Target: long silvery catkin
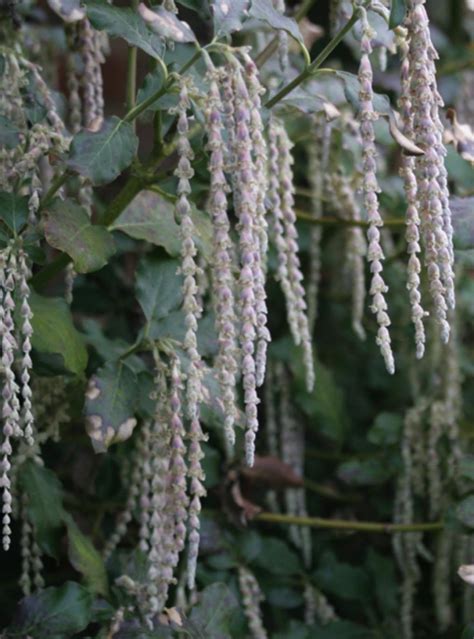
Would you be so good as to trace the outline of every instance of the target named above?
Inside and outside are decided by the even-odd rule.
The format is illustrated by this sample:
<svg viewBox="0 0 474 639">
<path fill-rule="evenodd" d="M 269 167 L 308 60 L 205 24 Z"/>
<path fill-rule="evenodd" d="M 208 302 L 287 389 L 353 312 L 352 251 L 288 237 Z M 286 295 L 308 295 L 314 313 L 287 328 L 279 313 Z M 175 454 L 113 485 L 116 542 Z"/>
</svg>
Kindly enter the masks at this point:
<svg viewBox="0 0 474 639">
<path fill-rule="evenodd" d="M 239 586 L 241 594 L 244 613 L 247 618 L 249 628 L 252 639 L 267 639 L 268 636 L 263 624 L 262 613 L 260 608 L 260 604 L 263 600 L 263 595 L 256 579 L 252 572 L 247 568 L 241 565 L 238 569 Z"/>
<path fill-rule="evenodd" d="M 416 358 L 420 358 L 424 355 L 426 339 L 423 318 L 428 314 L 421 306 L 420 278 L 421 266 L 419 255 L 421 251 L 420 242 L 420 217 L 418 208 L 417 183 L 415 172 L 415 158 L 402 154 L 400 173 L 403 179 L 407 203 L 406 218 L 406 238 L 409 257 L 407 269 L 407 287 L 409 294 L 412 320 L 415 330 Z M 408 46 L 406 31 L 399 36 L 399 48 L 402 60 L 401 67 L 401 93 L 399 102 L 404 134 L 410 139 L 413 135 L 413 114 L 409 88 L 410 72 L 410 65 L 408 57 Z"/>
<path fill-rule="evenodd" d="M 197 250 L 194 239 L 195 230 L 191 212 L 191 205 L 188 199 L 191 189 L 190 181 L 194 174 L 191 163 L 194 156 L 189 139 L 189 125 L 187 113 L 190 107 L 187 83 L 182 79 L 180 86 L 179 102 L 176 110 L 178 117 L 177 129 L 178 133 L 178 143 L 177 150 L 179 159 L 175 174 L 178 178 L 177 194 L 178 198 L 175 207 L 175 214 L 179 225 L 181 238 L 181 271 L 184 279 L 183 288 L 183 306 L 186 330 L 184 341 L 184 347 L 189 359 L 186 390 L 187 408 L 188 415 L 192 419 L 199 419 L 199 407 L 202 397 L 202 364 L 197 342 L 198 319 L 201 309 L 197 299 L 198 291 L 197 279 L 198 271 L 196 260 Z"/>
<path fill-rule="evenodd" d="M 363 186 L 364 203 L 369 224 L 368 235 L 369 246 L 367 255 L 372 275 L 370 290 L 372 298 L 371 310 L 376 316 L 378 329 L 376 341 L 379 347 L 389 373 L 394 374 L 395 367 L 388 328 L 390 321 L 387 311 L 387 305 L 384 294 L 389 290 L 382 277 L 382 261 L 384 257 L 380 242 L 380 227 L 384 224 L 379 210 L 378 193 L 380 189 L 376 175 L 376 155 L 374 123 L 378 116 L 374 109 L 372 81 L 373 77 L 372 68 L 369 56 L 372 51 L 372 40 L 374 33 L 369 24 L 365 9 L 359 7 L 362 21 L 361 58 L 358 75 L 360 86 L 360 106 L 359 117 L 362 142 Z"/>
<path fill-rule="evenodd" d="M 281 29 L 278 32 L 278 54 L 280 67 L 282 72 L 287 72 L 289 67 L 289 38 L 288 34 L 285 30 Z M 284 16 L 285 14 L 286 6 L 285 0 L 273 0 L 274 8 Z"/>
<path fill-rule="evenodd" d="M 312 130 L 311 140 L 307 148 L 308 162 L 308 179 L 311 191 L 311 214 L 317 220 L 322 218 L 324 189 L 325 183 L 324 176 L 328 166 L 331 135 L 331 126 L 323 117 L 315 118 Z M 307 287 L 308 317 L 311 333 L 313 333 L 318 311 L 318 296 L 321 273 L 321 253 L 322 227 L 317 224 L 311 226 L 309 255 L 310 261 Z"/>
<path fill-rule="evenodd" d="M 236 158 L 234 191 L 234 206 L 238 220 L 240 274 L 238 279 L 239 303 L 241 317 L 240 344 L 242 355 L 242 378 L 246 421 L 245 450 L 247 465 L 252 466 L 254 462 L 256 433 L 258 429 L 258 403 L 256 373 L 255 346 L 257 335 L 256 284 L 261 278 L 262 264 L 257 250 L 258 242 L 256 203 L 256 196 L 255 168 L 252 155 L 253 147 L 250 131 L 250 96 L 239 63 L 235 62 L 232 67 L 235 102 L 235 158 Z"/>
<path fill-rule="evenodd" d="M 255 270 L 255 294 L 257 321 L 257 338 L 255 364 L 256 368 L 256 380 L 257 386 L 261 386 L 264 382 L 267 354 L 267 345 L 271 339 L 267 324 L 267 310 L 265 284 L 266 261 L 268 248 L 268 241 L 265 198 L 267 190 L 267 147 L 264 135 L 264 128 L 261 116 L 261 94 L 265 91 L 260 82 L 256 65 L 245 50 L 240 50 L 244 61 L 244 76 L 248 86 L 250 117 L 249 129 L 253 147 L 255 177 L 255 227 L 256 253 L 254 257 L 255 261 L 258 266 Z"/>
<path fill-rule="evenodd" d="M 273 230 L 278 256 L 279 264 L 277 272 L 286 299 L 289 324 L 296 344 L 301 344 L 303 352 L 303 361 L 306 373 L 306 385 L 309 392 L 314 388 L 314 367 L 312 343 L 307 312 L 306 295 L 302 282 L 303 278 L 298 251 L 298 234 L 296 226 L 296 215 L 294 209 L 293 159 L 291 153 L 292 143 L 284 127 L 272 119 L 269 129 L 270 185 L 270 198 L 272 202 Z M 272 174 L 276 168 L 276 185 Z"/>
<path fill-rule="evenodd" d="M 210 185 L 208 208 L 213 224 L 213 259 L 212 284 L 216 321 L 216 330 L 218 338 L 218 352 L 216 360 L 216 368 L 220 387 L 224 416 L 224 428 L 228 442 L 232 445 L 235 441 L 234 426 L 237 414 L 236 403 L 237 347 L 234 284 L 232 269 L 230 223 L 227 211 L 227 195 L 228 187 L 224 172 L 225 146 L 223 138 L 222 105 L 219 89 L 219 74 L 217 70 L 211 70 L 208 74 L 209 88 L 205 113 L 208 142 L 207 147 L 210 153 L 209 165 Z"/>
<path fill-rule="evenodd" d="M 442 339 L 445 343 L 449 338 L 450 327 L 447 318 L 447 309 L 454 306 L 454 282 L 452 266 L 452 244 L 451 233 L 447 222 L 450 218 L 444 160 L 445 150 L 442 141 L 442 134 L 438 110 L 442 102 L 436 87 L 434 60 L 437 55 L 430 38 L 429 23 L 423 0 L 412 0 L 409 4 L 409 10 L 406 22 L 409 40 L 410 90 L 413 118 L 414 142 L 424 151 L 424 155 L 415 159 L 415 173 L 417 180 L 417 193 L 421 222 L 421 233 L 424 246 L 429 285 L 433 300 L 435 316 L 440 326 Z"/>
<path fill-rule="evenodd" d="M 365 256 L 368 248 L 361 228 L 352 224 L 346 231 L 347 239 L 346 260 L 349 274 L 352 281 L 352 327 L 357 336 L 361 339 L 365 339 L 365 331 L 363 325 L 364 306 L 366 294 L 365 269 Z M 339 211 L 343 218 L 357 223 L 361 218 L 359 205 L 356 199 L 355 194 L 348 177 L 341 173 L 334 173 L 329 175 L 327 180 L 328 192 L 332 206 Z"/>
<path fill-rule="evenodd" d="M 25 439 L 29 445 L 33 445 L 34 425 L 34 420 L 32 402 L 31 375 L 31 370 L 33 366 L 30 353 L 32 349 L 31 339 L 33 332 L 31 322 L 33 315 L 29 302 L 30 290 L 28 283 L 30 272 L 27 262 L 26 256 L 23 248 L 19 248 L 18 253 L 17 286 L 19 290 L 21 325 L 20 332 L 22 340 L 21 345 L 22 356 L 21 359 L 21 371 L 20 375 L 21 383 L 21 393 L 23 400 L 23 404 L 21 410 L 21 426 Z"/>
</svg>

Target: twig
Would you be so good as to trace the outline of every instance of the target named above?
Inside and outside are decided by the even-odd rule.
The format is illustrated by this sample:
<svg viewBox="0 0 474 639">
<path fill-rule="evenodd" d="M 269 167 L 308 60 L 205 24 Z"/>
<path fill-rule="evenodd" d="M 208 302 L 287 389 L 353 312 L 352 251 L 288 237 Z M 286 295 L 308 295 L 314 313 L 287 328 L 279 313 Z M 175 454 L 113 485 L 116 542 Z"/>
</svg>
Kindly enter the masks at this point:
<svg viewBox="0 0 474 639">
<path fill-rule="evenodd" d="M 254 520 L 271 523 L 279 523 L 287 525 L 293 525 L 306 526 L 318 528 L 365 532 L 385 533 L 412 532 L 434 532 L 443 529 L 443 521 L 405 524 L 381 523 L 375 522 L 355 521 L 296 516 L 283 514 L 262 512 L 255 516 Z"/>
</svg>

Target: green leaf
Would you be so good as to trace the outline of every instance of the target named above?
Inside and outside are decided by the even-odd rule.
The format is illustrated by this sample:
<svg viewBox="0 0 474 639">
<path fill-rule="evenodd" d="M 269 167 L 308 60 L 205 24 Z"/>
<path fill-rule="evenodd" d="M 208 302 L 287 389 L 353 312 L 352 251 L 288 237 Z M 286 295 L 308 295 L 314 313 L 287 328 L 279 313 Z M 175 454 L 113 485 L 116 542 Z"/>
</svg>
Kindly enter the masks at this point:
<svg viewBox="0 0 474 639">
<path fill-rule="evenodd" d="M 228 35 L 241 29 L 243 21 L 248 17 L 249 0 L 211 0 L 211 9 L 213 17 L 214 31 L 215 37 L 220 37 Z"/>
<path fill-rule="evenodd" d="M 460 501 L 456 507 L 455 513 L 458 520 L 467 527 L 474 528 L 474 493 L 465 498 Z"/>
<path fill-rule="evenodd" d="M 469 479 L 474 480 L 474 455 L 464 455 L 461 459 L 459 465 L 459 471 L 460 475 L 464 477 Z"/>
<path fill-rule="evenodd" d="M 454 235 L 454 243 L 457 250 L 468 250 L 474 248 L 474 221 L 472 212 L 474 205 L 474 197 L 453 197 L 449 199 L 452 216 L 452 220 Z"/>
<path fill-rule="evenodd" d="M 402 24 L 404 20 L 407 11 L 406 0 L 391 0 L 391 8 L 389 20 L 389 25 L 390 29 L 394 29 Z"/>
<path fill-rule="evenodd" d="M 80 0 L 47 0 L 48 4 L 53 11 L 67 23 L 75 22 L 83 19 L 86 14 L 84 9 L 81 5 Z"/>
<path fill-rule="evenodd" d="M 252 0 L 251 6 L 249 12 L 250 17 L 266 24 L 276 30 L 283 30 L 285 31 L 296 40 L 303 43 L 303 37 L 295 20 L 283 15 L 275 9 L 271 0 Z"/>
<path fill-rule="evenodd" d="M 95 185 L 102 185 L 113 181 L 126 168 L 130 165 L 136 153 L 138 146 L 138 139 L 134 132 L 131 124 L 120 119 L 115 116 L 105 119 L 98 131 L 84 130 L 75 135 L 71 144 L 69 157 L 66 163 L 70 169 L 89 179 Z"/>
<path fill-rule="evenodd" d="M 54 368 L 62 372 L 65 370 L 81 376 L 87 365 L 87 351 L 82 337 L 74 327 L 70 310 L 66 302 L 60 298 L 49 298 L 41 296 L 32 291 L 30 298 L 30 303 L 33 314 L 32 324 L 33 328 L 32 345 L 35 350 L 42 354 L 52 355 L 51 362 Z"/>
<path fill-rule="evenodd" d="M 318 626 L 315 633 L 310 636 L 319 639 L 369 639 L 372 635 L 371 631 L 366 627 L 347 621 L 335 621 L 323 626 Z"/>
<path fill-rule="evenodd" d="M 381 412 L 376 418 L 373 425 L 369 431 L 367 437 L 370 443 L 383 446 L 398 444 L 403 425 L 403 419 L 399 414 L 386 412 Z"/>
<path fill-rule="evenodd" d="M 71 517 L 67 515 L 66 520 L 68 535 L 68 553 L 69 559 L 73 567 L 84 576 L 88 589 L 95 593 L 106 596 L 108 593 L 108 583 L 106 571 L 103 559 L 89 538 L 85 536 Z"/>
<path fill-rule="evenodd" d="M 19 144 L 20 140 L 21 129 L 19 127 L 4 116 L 0 114 L 0 147 L 3 147 L 7 149 L 13 149 Z"/>
<path fill-rule="evenodd" d="M 275 538 L 265 537 L 262 541 L 262 548 L 260 553 L 255 559 L 255 563 L 269 572 L 275 575 L 292 575 L 301 571 L 301 566 L 300 561 L 296 553 L 291 550 L 286 543 L 279 539 Z"/>
<path fill-rule="evenodd" d="M 272 606 L 274 606 L 278 609 L 290 609 L 302 606 L 304 602 L 302 594 L 296 590 L 288 587 L 281 586 L 279 587 L 272 587 L 265 592 L 265 600 Z"/>
<path fill-rule="evenodd" d="M 234 616 L 238 609 L 238 604 L 236 598 L 225 584 L 221 583 L 214 583 L 206 588 L 200 595 L 198 604 L 192 608 L 191 614 L 189 618 L 185 623 L 185 628 L 191 631 L 191 636 L 201 639 L 230 639 L 229 626 Z"/>
<path fill-rule="evenodd" d="M 368 575 L 362 568 L 338 561 L 333 552 L 325 552 L 321 558 L 320 565 L 314 574 L 315 583 L 324 591 L 335 595 L 340 598 L 359 601 L 366 600 L 370 595 L 370 581 Z"/>
<path fill-rule="evenodd" d="M 11 192 L 0 191 L 0 218 L 12 233 L 18 234 L 27 222 L 29 212 L 28 205 L 29 196 L 19 196 Z"/>
<path fill-rule="evenodd" d="M 35 529 L 35 538 L 42 551 L 53 557 L 58 557 L 59 540 L 63 523 L 64 512 L 62 502 L 62 487 L 55 474 L 32 460 L 28 460 L 22 464 L 19 479 L 20 483 L 28 498 L 28 515 Z"/>
<path fill-rule="evenodd" d="M 156 68 L 145 76 L 143 83 L 137 94 L 137 104 L 139 104 L 147 99 L 157 92 L 162 89 L 164 82 L 163 68 L 159 64 Z M 168 109 L 171 105 L 170 98 L 170 94 L 168 93 L 152 103 L 145 112 L 154 112 L 161 109 Z M 173 96 L 171 100 L 176 101 L 176 96 Z"/>
<path fill-rule="evenodd" d="M 136 46 L 155 59 L 161 58 L 164 52 L 164 47 L 162 39 L 152 31 L 143 19 L 137 12 L 130 8 L 124 7 L 118 7 L 99 0 L 90 0 L 86 2 L 87 14 L 93 26 L 99 30 L 105 30 L 109 36 L 123 38 L 130 46 Z"/>
<path fill-rule="evenodd" d="M 113 230 L 121 231 L 134 238 L 145 240 L 157 246 L 163 247 L 170 256 L 179 256 L 181 243 L 178 225 L 175 220 L 174 204 L 160 194 L 149 191 L 143 191 L 138 194 L 117 219 L 109 228 Z M 209 218 L 193 206 L 191 213 L 195 229 L 195 240 L 197 247 L 205 256 L 210 257 L 212 250 L 212 226 Z"/>
<path fill-rule="evenodd" d="M 90 624 L 92 607 L 92 595 L 85 588 L 74 582 L 66 582 L 63 586 L 48 588 L 23 599 L 20 603 L 12 623 L 7 630 L 7 638 L 17 637 L 23 639 L 28 636 L 37 639 L 69 639 L 86 628 Z"/>
<path fill-rule="evenodd" d="M 469 624 L 469 625 L 465 627 L 461 636 L 461 639 L 472 639 L 474 636 L 474 622 Z"/>
<path fill-rule="evenodd" d="M 115 251 L 115 247 L 112 235 L 102 226 L 92 225 L 89 217 L 84 209 L 72 201 L 56 199 L 43 214 L 43 224 L 46 240 L 51 246 L 68 254 L 73 260 L 76 271 L 80 273 L 92 272 L 101 269 L 108 261 Z"/>
<path fill-rule="evenodd" d="M 174 13 L 166 10 L 160 6 L 156 6 L 152 9 L 148 8 L 145 4 L 140 3 L 138 10 L 143 19 L 154 32 L 164 39 L 182 43 L 196 41 L 196 37 L 187 22 L 179 20 Z"/>
<path fill-rule="evenodd" d="M 126 364 L 120 361 L 109 362 L 92 376 L 89 382 L 85 400 L 84 411 L 86 418 L 86 428 L 94 449 L 98 453 L 105 452 L 112 443 L 123 441 L 130 437 L 136 425 L 136 420 L 134 416 L 138 395 L 137 379 L 135 374 Z"/>
<path fill-rule="evenodd" d="M 362 460 L 353 460 L 342 463 L 337 470 L 337 477 L 348 484 L 357 486 L 378 485 L 385 483 L 389 479 L 396 473 L 396 466 L 385 459 L 366 459 Z"/>
<path fill-rule="evenodd" d="M 299 404 L 306 413 L 312 418 L 311 425 L 318 428 L 325 436 L 334 441 L 342 441 L 347 430 L 348 420 L 344 395 L 341 389 L 337 384 L 331 371 L 317 359 L 315 363 L 317 384 L 313 393 L 309 394 L 304 390 L 298 393 L 297 398 Z M 304 372 L 301 367 L 298 371 L 298 377 L 301 388 L 305 388 Z"/>
<path fill-rule="evenodd" d="M 159 320 L 165 318 L 171 311 L 176 310 L 182 301 L 182 276 L 177 274 L 179 263 L 174 260 L 162 260 L 153 256 L 146 256 L 141 262 L 137 270 L 136 281 L 136 291 L 137 299 L 143 311 L 148 323 L 148 330 Z"/>
</svg>

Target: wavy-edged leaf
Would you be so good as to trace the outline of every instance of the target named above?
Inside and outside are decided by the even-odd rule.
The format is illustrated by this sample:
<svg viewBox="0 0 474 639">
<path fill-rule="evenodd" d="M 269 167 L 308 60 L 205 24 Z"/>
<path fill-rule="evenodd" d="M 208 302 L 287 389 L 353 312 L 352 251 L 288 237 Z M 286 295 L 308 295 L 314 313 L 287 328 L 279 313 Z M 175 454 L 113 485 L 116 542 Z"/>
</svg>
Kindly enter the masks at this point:
<svg viewBox="0 0 474 639">
<path fill-rule="evenodd" d="M 6 226 L 10 232 L 16 234 L 20 232 L 27 222 L 29 212 L 28 205 L 29 196 L 19 196 L 14 193 L 5 191 L 0 191 L 0 219 Z"/>
<path fill-rule="evenodd" d="M 391 0 L 391 8 L 389 20 L 389 28 L 394 29 L 402 24 L 404 20 L 406 13 L 407 9 L 406 0 Z"/>
<path fill-rule="evenodd" d="M 303 43 L 303 37 L 298 26 L 297 22 L 293 19 L 285 16 L 275 9 L 271 0 L 252 0 L 249 12 L 250 17 L 265 23 L 272 28 L 278 30 L 284 30 L 297 41 Z"/>
<path fill-rule="evenodd" d="M 108 362 L 90 378 L 85 399 L 84 412 L 86 420 L 86 428 L 95 452 L 100 453 L 105 452 L 112 443 L 124 441 L 130 437 L 136 425 L 135 411 L 138 395 L 137 379 L 135 374 L 123 361 Z"/>
<path fill-rule="evenodd" d="M 119 176 L 122 171 L 130 165 L 136 153 L 138 146 L 138 139 L 134 132 L 131 124 L 115 116 L 105 119 L 98 131 L 84 130 L 75 135 L 71 144 L 69 156 L 66 163 L 70 169 L 89 179 L 95 186 L 109 183 Z"/>
<path fill-rule="evenodd" d="M 157 246 L 163 247 L 170 256 L 178 256 L 180 252 L 180 246 L 179 227 L 175 220 L 174 204 L 164 197 L 157 193 L 149 191 L 141 191 L 109 228 L 113 230 L 121 231 L 136 239 L 145 240 Z M 194 238 L 198 248 L 206 257 L 210 256 L 212 249 L 212 226 L 209 218 L 202 212 L 193 207 L 191 213 L 196 233 Z"/>
<path fill-rule="evenodd" d="M 48 298 L 31 291 L 30 303 L 33 314 L 32 322 L 33 330 L 32 342 L 33 348 L 41 354 L 49 357 L 52 368 L 60 372 L 67 371 L 81 376 L 86 367 L 88 358 L 87 351 L 81 334 L 75 329 L 69 307 L 62 298 Z"/>
<path fill-rule="evenodd" d="M 46 240 L 53 247 L 66 253 L 73 259 L 75 270 L 80 273 L 86 273 L 99 270 L 106 264 L 115 251 L 115 245 L 111 234 L 103 227 L 91 224 L 90 218 L 82 207 L 70 200 L 56 199 L 43 214 L 43 224 Z"/>
<path fill-rule="evenodd" d="M 297 554 L 283 541 L 277 538 L 266 537 L 263 542 L 261 551 L 255 559 L 255 563 L 269 572 L 274 575 L 287 575 L 297 574 L 301 569 L 301 564 Z"/>
<path fill-rule="evenodd" d="M 196 637 L 210 639 L 230 639 L 230 625 L 234 616 L 238 609 L 238 603 L 235 597 L 226 584 L 222 583 L 213 583 L 200 593 L 197 605 L 193 606 L 189 619 L 185 621 L 185 629 L 189 631 L 192 637 Z"/>
<path fill-rule="evenodd" d="M 15 637 L 19 639 L 30 637 L 37 639 L 69 639 L 86 628 L 90 623 L 92 616 L 92 605 L 93 601 L 91 593 L 85 588 L 74 582 L 66 582 L 63 586 L 47 588 L 21 600 L 12 622 L 6 632 L 9 639 Z"/>
<path fill-rule="evenodd" d="M 140 3 L 138 7 L 139 13 L 148 26 L 157 34 L 161 37 L 170 40 L 181 43 L 196 41 L 196 37 L 189 25 L 185 22 L 178 19 L 174 13 L 166 10 L 160 6 L 156 6 L 152 9 L 148 8 L 144 3 Z"/>
<path fill-rule="evenodd" d="M 243 23 L 248 16 L 248 11 L 251 0 L 211 0 L 211 10 L 213 18 L 214 30 L 214 36 L 221 37 L 239 31 L 242 27 Z"/>
<path fill-rule="evenodd" d="M 68 533 L 68 554 L 69 560 L 74 568 L 83 575 L 87 586 L 90 591 L 98 594 L 106 596 L 108 592 L 108 581 L 104 562 L 101 555 L 94 546 L 91 540 L 85 535 L 81 531 L 71 516 L 68 515 L 65 519 Z"/>
<path fill-rule="evenodd" d="M 182 276 L 178 274 L 179 262 L 174 260 L 164 260 L 151 256 L 147 256 L 141 260 L 137 270 L 136 281 L 136 296 L 148 323 L 148 332 L 152 327 L 153 323 L 163 319 L 179 307 L 182 301 Z"/>
<path fill-rule="evenodd" d="M 109 36 L 123 38 L 129 45 L 138 47 L 153 58 L 161 58 L 164 53 L 164 45 L 162 39 L 150 29 L 148 25 L 138 13 L 127 7 L 118 7 L 101 0 L 89 0 L 86 4 L 87 14 L 92 24 L 96 29 L 106 31 Z"/>
<path fill-rule="evenodd" d="M 34 527 L 36 541 L 43 552 L 53 557 L 58 557 L 59 543 L 63 522 L 64 512 L 62 502 L 62 487 L 56 475 L 50 470 L 30 459 L 22 464 L 19 474 L 19 480 L 23 490 L 28 497 L 27 506 L 28 515 Z"/>
</svg>

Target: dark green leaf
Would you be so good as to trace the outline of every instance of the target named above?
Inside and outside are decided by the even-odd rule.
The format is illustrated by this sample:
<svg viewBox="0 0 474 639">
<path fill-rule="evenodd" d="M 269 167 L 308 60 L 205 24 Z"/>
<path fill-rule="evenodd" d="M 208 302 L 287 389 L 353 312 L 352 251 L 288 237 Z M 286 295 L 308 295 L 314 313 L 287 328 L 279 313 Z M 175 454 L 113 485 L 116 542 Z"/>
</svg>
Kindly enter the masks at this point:
<svg viewBox="0 0 474 639">
<path fill-rule="evenodd" d="M 174 209 L 174 204 L 160 194 L 149 191 L 141 191 L 112 225 L 110 230 L 119 230 L 136 239 L 143 239 L 157 246 L 162 246 L 170 256 L 179 256 L 181 244 L 179 234 L 179 228 L 175 220 Z M 199 250 L 209 257 L 212 250 L 212 226 L 209 218 L 202 212 L 192 207 L 192 217 L 195 229 L 195 241 Z"/>
<path fill-rule="evenodd" d="M 402 24 L 404 20 L 407 11 L 406 0 L 391 0 L 391 8 L 389 20 L 389 25 L 390 29 L 394 29 Z"/>
<path fill-rule="evenodd" d="M 250 0 L 211 0 L 211 11 L 213 16 L 214 30 L 215 37 L 221 37 L 240 30 L 243 22 L 248 16 L 248 11 Z"/>
<path fill-rule="evenodd" d="M 302 594 L 296 590 L 286 587 L 273 587 L 265 591 L 265 598 L 268 603 L 278 609 L 290 609 L 302 606 L 304 602 Z"/>
<path fill-rule="evenodd" d="M 67 166 L 74 171 L 87 178 L 95 185 L 107 184 L 119 176 L 122 171 L 130 165 L 136 153 L 138 146 L 138 139 L 134 132 L 131 124 L 113 116 L 105 119 L 98 131 L 84 130 L 76 134 L 72 141 Z"/>
<path fill-rule="evenodd" d="M 17 637 L 23 639 L 29 636 L 35 639 L 69 639 L 86 628 L 91 620 L 92 597 L 89 592 L 78 584 L 73 582 L 66 582 L 63 586 L 48 588 L 23 599 L 20 603 L 12 623 L 7 630 L 7 637 Z"/>
<path fill-rule="evenodd" d="M 303 37 L 295 20 L 285 16 L 275 9 L 271 0 L 252 0 L 249 14 L 252 18 L 265 23 L 272 28 L 278 30 L 284 30 L 296 40 L 303 43 Z"/>
<path fill-rule="evenodd" d="M 474 197 L 452 197 L 450 200 L 450 206 L 452 214 L 452 221 L 454 233 L 454 239 L 455 247 L 460 250 L 465 250 L 474 248 Z"/>
<path fill-rule="evenodd" d="M 51 471 L 31 460 L 27 460 L 21 467 L 19 475 L 20 484 L 28 497 L 28 502 L 27 506 L 29 518 L 34 525 L 36 540 L 42 551 L 51 556 L 57 557 L 59 540 L 63 523 L 64 512 L 62 504 L 62 487 L 55 474 Z"/>
<path fill-rule="evenodd" d="M 141 262 L 137 270 L 136 281 L 136 292 L 137 298 L 147 320 L 149 327 L 156 321 L 166 317 L 171 311 L 177 309 L 182 300 L 182 276 L 177 273 L 179 262 L 172 260 L 161 260 L 152 256 L 146 256 Z"/>
<path fill-rule="evenodd" d="M 40 353 L 53 355 L 58 364 L 58 368 L 80 375 L 84 372 L 88 358 L 83 339 L 74 327 L 69 307 L 62 298 L 47 298 L 31 292 L 30 302 L 33 315 L 32 323 L 33 329 L 32 346 Z"/>
<path fill-rule="evenodd" d="M 29 212 L 28 207 L 28 196 L 19 196 L 11 192 L 0 191 L 0 218 L 5 224 L 11 232 L 16 234 L 20 232 L 27 222 Z"/>
<path fill-rule="evenodd" d="M 469 495 L 460 501 L 457 506 L 455 511 L 457 519 L 466 526 L 474 529 L 474 495 Z"/>
<path fill-rule="evenodd" d="M 89 382 L 85 400 L 84 411 L 86 418 L 86 428 L 96 453 L 105 452 L 112 443 L 123 441 L 130 437 L 136 425 L 135 410 L 138 395 L 137 378 L 131 369 L 121 361 L 109 362 L 92 376 Z"/>
<path fill-rule="evenodd" d="M 315 571 L 314 576 L 315 582 L 321 590 L 335 595 L 341 598 L 351 600 L 366 600 L 370 595 L 370 581 L 368 575 L 362 568 L 338 561 L 332 552 L 327 552 L 322 556 L 319 568 Z"/>
<path fill-rule="evenodd" d="M 366 485 L 378 485 L 384 483 L 394 475 L 396 471 L 395 465 L 390 463 L 385 459 L 365 459 L 361 460 L 353 460 L 342 463 L 337 470 L 337 476 L 343 481 L 348 484 L 365 486 Z"/>
<path fill-rule="evenodd" d="M 174 13 L 166 10 L 160 6 L 155 6 L 150 10 L 145 4 L 141 3 L 137 9 L 144 20 L 153 31 L 161 37 L 170 40 L 181 43 L 188 42 L 195 42 L 196 38 L 192 30 L 186 22 L 179 20 Z"/>
<path fill-rule="evenodd" d="M 397 573 L 394 560 L 376 552 L 373 548 L 369 548 L 367 556 L 366 565 L 371 577 L 373 584 L 373 590 L 379 607 L 382 613 L 387 616 L 395 614 L 399 603 L 398 597 L 399 593 L 399 587 L 397 579 Z"/>
<path fill-rule="evenodd" d="M 369 639 L 372 635 L 371 631 L 367 628 L 357 624 L 347 621 L 336 621 L 320 627 L 318 626 L 316 630 L 311 636 L 318 639 Z"/>
<path fill-rule="evenodd" d="M 75 22 L 83 19 L 86 14 L 84 9 L 81 5 L 80 0 L 48 0 L 48 4 L 53 11 L 66 22 L 69 23 Z"/>
<path fill-rule="evenodd" d="M 185 623 L 185 627 L 191 632 L 191 636 L 201 639 L 230 639 L 229 628 L 232 619 L 238 608 L 237 600 L 226 585 L 222 583 L 214 583 L 206 588 L 200 595 L 198 604 L 193 607 L 189 620 Z"/>
<path fill-rule="evenodd" d="M 164 80 L 163 70 L 160 64 L 156 68 L 145 76 L 143 83 L 137 94 L 137 103 L 139 104 L 157 92 L 162 89 Z M 147 111 L 153 112 L 160 109 L 169 108 L 170 104 L 170 95 L 164 94 L 160 99 L 156 100 L 148 107 Z"/>
<path fill-rule="evenodd" d="M 68 254 L 73 259 L 75 270 L 80 273 L 92 272 L 98 270 L 104 266 L 116 250 L 112 236 L 103 226 L 92 225 L 89 217 L 83 208 L 70 200 L 65 200 L 56 199 L 43 214 L 43 222 L 46 239 L 51 246 Z"/>
<path fill-rule="evenodd" d="M 459 471 L 460 475 L 464 477 L 469 479 L 474 480 L 474 455 L 464 455 L 461 459 L 459 463 Z"/>
<path fill-rule="evenodd" d="M 3 147 L 7 149 L 13 149 L 19 144 L 20 140 L 20 136 L 21 130 L 16 125 L 3 115 L 0 115 L 0 148 Z"/>
<path fill-rule="evenodd" d="M 107 576 L 104 563 L 100 554 L 96 549 L 90 539 L 82 533 L 73 519 L 67 515 L 66 522 L 68 533 L 68 553 L 69 559 L 73 567 L 83 575 L 87 586 L 90 591 L 98 594 L 107 595 L 108 591 L 108 585 Z"/>
<path fill-rule="evenodd" d="M 262 541 L 262 546 L 261 553 L 255 559 L 255 563 L 265 569 L 269 572 L 276 575 L 290 575 L 298 573 L 301 569 L 301 565 L 297 554 L 290 549 L 287 544 L 280 539 L 265 537 Z"/>
<path fill-rule="evenodd" d="M 373 425 L 369 431 L 367 438 L 372 444 L 385 446 L 390 445 L 397 444 L 399 440 L 400 435 L 403 425 L 403 420 L 400 414 L 384 412 L 378 415 L 375 420 Z"/>
<path fill-rule="evenodd" d="M 89 0 L 86 4 L 87 14 L 92 24 L 96 29 L 105 30 L 111 37 L 121 37 L 130 45 L 138 47 L 153 58 L 161 58 L 164 51 L 164 47 L 162 39 L 152 31 L 140 15 L 135 11 L 127 7 L 118 7 L 99 0 Z"/>
<path fill-rule="evenodd" d="M 465 627 L 461 636 L 461 639 L 472 639 L 474 636 L 474 622 L 469 624 L 469 625 Z"/>
</svg>

